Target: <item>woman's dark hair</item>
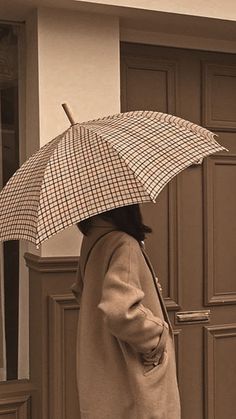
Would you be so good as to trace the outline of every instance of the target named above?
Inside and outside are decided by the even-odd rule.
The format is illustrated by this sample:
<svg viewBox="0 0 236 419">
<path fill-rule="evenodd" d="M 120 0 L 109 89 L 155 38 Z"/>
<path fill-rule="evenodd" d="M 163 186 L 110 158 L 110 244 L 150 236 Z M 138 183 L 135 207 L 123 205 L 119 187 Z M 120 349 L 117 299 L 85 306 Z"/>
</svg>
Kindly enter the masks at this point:
<svg viewBox="0 0 236 419">
<path fill-rule="evenodd" d="M 99 214 L 101 218 L 112 223 L 118 230 L 123 231 L 134 237 L 139 242 L 144 240 L 147 233 L 151 233 L 152 229 L 144 224 L 143 223 L 142 215 L 138 204 L 121 207 Z M 78 223 L 77 225 L 80 231 L 85 235 L 87 235 L 92 227 L 92 218 L 89 218 Z"/>
</svg>

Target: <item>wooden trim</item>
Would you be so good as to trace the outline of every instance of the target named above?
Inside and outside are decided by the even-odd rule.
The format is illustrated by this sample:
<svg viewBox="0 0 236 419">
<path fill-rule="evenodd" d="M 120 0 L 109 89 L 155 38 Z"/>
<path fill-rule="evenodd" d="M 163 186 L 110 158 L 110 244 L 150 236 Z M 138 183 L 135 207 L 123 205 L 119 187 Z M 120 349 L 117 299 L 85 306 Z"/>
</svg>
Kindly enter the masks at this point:
<svg viewBox="0 0 236 419">
<path fill-rule="evenodd" d="M 12 418 L 19 419 L 30 419 L 34 416 L 34 419 L 39 419 L 36 414 L 37 410 L 36 406 L 37 398 L 37 392 L 36 388 L 30 380 L 8 380 L 10 381 L 0 382 L 0 419 L 6 417 L 6 415 L 11 415 Z"/>
<path fill-rule="evenodd" d="M 76 272 L 78 264 L 79 258 L 80 257 L 41 257 L 30 253 L 26 253 L 25 252 L 24 257 L 26 261 L 26 266 L 31 269 L 37 272 Z"/>
<path fill-rule="evenodd" d="M 35 384 L 37 391 L 37 396 L 36 403 L 33 403 L 33 419 L 53 419 L 59 416 L 51 416 L 51 410 L 54 409 L 54 405 L 62 402 L 62 400 L 53 400 L 50 393 L 51 388 L 51 384 L 60 371 L 64 372 L 63 365 L 59 366 L 59 370 L 55 370 L 54 366 L 57 359 L 60 343 L 56 342 L 53 337 L 58 335 L 58 333 L 64 333 L 63 326 L 63 316 L 60 317 L 63 304 L 67 306 L 67 302 L 71 300 L 76 305 L 75 299 L 72 295 L 70 288 L 75 280 L 78 261 L 78 257 L 54 257 L 46 258 L 27 253 L 25 256 L 26 263 L 29 268 L 29 313 L 30 341 L 30 379 Z M 60 299 L 61 305 L 57 302 L 56 309 L 56 319 L 59 319 L 60 325 L 56 320 L 55 329 L 50 316 L 51 314 L 49 304 L 50 299 L 55 300 Z M 62 382 L 58 383 L 52 385 L 60 386 Z M 53 349 L 54 353 L 52 355 L 52 345 L 54 344 Z M 65 400 L 65 392 L 63 396 Z"/>
<path fill-rule="evenodd" d="M 178 226 L 180 225 L 178 220 L 179 216 L 178 208 L 179 207 L 178 181 L 176 177 L 168 186 L 168 215 L 169 213 L 168 222 L 168 240 L 169 244 L 168 257 L 168 267 L 169 275 L 168 280 L 169 294 L 167 298 L 164 298 L 168 311 L 176 310 L 180 309 L 179 296 L 180 298 L 179 267 L 179 261 L 180 257 L 178 249 L 180 249 L 179 244 L 179 233 Z"/>
<path fill-rule="evenodd" d="M 6 397 L 6 395 L 12 395 L 13 393 L 20 392 L 30 392 L 35 391 L 36 387 L 34 385 L 31 381 L 32 380 L 23 379 L 21 380 L 15 380 L 1 381 L 0 384 L 0 401 L 2 397 Z"/>
<path fill-rule="evenodd" d="M 212 98 L 213 92 L 212 81 L 215 76 L 223 76 L 236 77 L 236 65 L 222 65 L 221 63 L 207 62 L 202 61 L 202 122 L 204 126 L 217 132 L 236 132 L 236 116 L 234 121 L 226 120 L 222 120 L 214 118 L 212 114 L 212 108 L 214 103 L 214 99 Z"/>
<path fill-rule="evenodd" d="M 176 366 L 178 382 L 180 383 L 181 379 L 181 369 L 182 361 L 181 363 L 182 346 L 182 342 L 181 337 L 182 329 L 178 328 L 179 329 L 174 329 L 174 336 L 175 348 Z"/>
<path fill-rule="evenodd" d="M 50 401 L 49 408 L 49 418 L 66 419 L 65 397 L 66 391 L 65 384 L 66 386 L 66 372 L 65 368 L 66 364 L 65 347 L 65 315 L 67 310 L 78 310 L 79 306 L 72 294 L 64 295 L 65 294 L 49 295 L 49 333 L 50 337 L 49 344 L 49 397 Z"/>
<path fill-rule="evenodd" d="M 3 419 L 10 414 L 12 418 L 19 419 L 25 419 L 30 418 L 31 413 L 30 402 L 30 394 L 26 395 L 11 397 L 2 398 L 0 401 L 0 418 L 3 417 Z"/>
</svg>

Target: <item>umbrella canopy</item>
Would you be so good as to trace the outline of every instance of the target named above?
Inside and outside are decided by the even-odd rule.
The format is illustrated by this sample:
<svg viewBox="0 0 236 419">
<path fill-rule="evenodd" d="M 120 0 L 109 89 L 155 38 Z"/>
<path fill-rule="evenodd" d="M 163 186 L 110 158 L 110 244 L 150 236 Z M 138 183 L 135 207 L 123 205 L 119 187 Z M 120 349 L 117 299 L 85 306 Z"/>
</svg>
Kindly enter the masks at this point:
<svg viewBox="0 0 236 419">
<path fill-rule="evenodd" d="M 225 150 L 215 139 L 215 134 L 195 124 L 171 115 L 149 111 L 133 111 L 119 114 L 87 122 L 75 124 L 43 147 L 21 166 L 4 187 L 0 195 L 0 240 L 25 239 L 38 245 L 56 233 L 84 219 L 121 206 L 151 201 L 155 202 L 158 195 L 171 179 L 184 169 L 195 163 L 200 163 L 203 158 L 215 152 Z"/>
</svg>

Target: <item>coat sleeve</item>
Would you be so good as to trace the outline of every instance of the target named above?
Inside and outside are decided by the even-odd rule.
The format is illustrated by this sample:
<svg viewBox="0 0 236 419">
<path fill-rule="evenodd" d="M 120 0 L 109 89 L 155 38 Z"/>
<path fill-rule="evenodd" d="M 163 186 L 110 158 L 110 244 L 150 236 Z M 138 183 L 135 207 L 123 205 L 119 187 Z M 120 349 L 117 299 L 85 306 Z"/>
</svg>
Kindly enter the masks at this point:
<svg viewBox="0 0 236 419">
<path fill-rule="evenodd" d="M 126 240 L 119 244 L 112 255 L 108 269 L 104 279 L 101 301 L 97 307 L 103 312 L 105 322 L 111 334 L 131 345 L 137 352 L 146 353 L 156 348 L 158 344 L 165 325 L 165 322 L 158 317 L 154 316 L 150 310 L 142 304 L 144 293 L 141 288 L 140 281 L 140 260 L 143 256 L 139 247 L 138 243 Z"/>
</svg>

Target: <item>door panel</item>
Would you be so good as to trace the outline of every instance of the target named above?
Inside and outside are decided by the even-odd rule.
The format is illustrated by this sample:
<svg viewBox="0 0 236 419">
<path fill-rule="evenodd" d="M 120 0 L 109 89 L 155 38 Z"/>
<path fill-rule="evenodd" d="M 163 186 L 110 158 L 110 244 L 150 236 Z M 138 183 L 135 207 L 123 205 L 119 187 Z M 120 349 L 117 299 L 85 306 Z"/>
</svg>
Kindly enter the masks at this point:
<svg viewBox="0 0 236 419">
<path fill-rule="evenodd" d="M 163 288 L 163 292 L 168 311 L 175 330 L 178 378 L 180 387 L 182 407 L 182 419 L 230 419 L 235 417 L 236 405 L 235 391 L 236 311 L 236 224 L 235 220 L 236 206 L 235 186 L 236 182 L 236 104 L 235 99 L 236 77 L 236 55 L 122 43 L 121 48 L 121 70 L 122 111 L 141 109 L 172 113 L 207 127 L 218 134 L 220 142 L 229 149 L 229 153 L 218 153 L 206 159 L 202 166 L 192 166 L 178 175 L 160 194 L 156 204 L 146 204 L 142 205 L 145 222 L 153 227 L 153 234 L 146 240 L 146 247 Z M 209 319 L 181 322 L 177 319 L 176 312 L 210 310 Z"/>
<path fill-rule="evenodd" d="M 236 280 L 235 282 L 236 264 L 235 252 L 236 246 L 236 220 L 235 216 L 236 212 L 235 186 L 236 182 L 236 156 L 227 157 L 215 156 L 210 159 L 206 166 L 205 187 L 205 233 L 205 246 L 206 250 L 205 263 L 205 275 L 207 288 L 206 290 L 205 303 L 208 305 L 217 304 L 236 303 Z"/>
<path fill-rule="evenodd" d="M 206 407 L 206 417 L 209 419 L 220 419 L 224 418 L 231 419 L 235 419 L 235 403 L 233 402 L 235 398 L 236 378 L 236 359 L 234 355 L 235 351 L 236 327 L 235 323 L 231 325 L 225 325 L 205 328 L 205 350 L 206 354 L 205 359 L 205 380 L 206 386 L 205 391 L 208 404 Z"/>
<path fill-rule="evenodd" d="M 157 59 L 153 60 L 150 58 L 146 59 L 144 56 L 141 61 L 139 57 L 122 55 L 122 79 L 125 80 L 125 84 L 124 89 L 121 90 L 122 98 L 122 107 L 127 110 L 150 109 L 157 109 L 162 112 L 174 113 L 176 108 L 176 76 L 177 72 L 176 63 L 173 61 Z M 149 94 L 151 90 L 153 94 Z"/>
<path fill-rule="evenodd" d="M 235 103 L 236 91 L 236 69 L 235 64 L 232 65 L 233 60 L 230 59 L 230 65 L 225 65 L 224 57 L 222 54 L 222 59 L 220 63 L 208 62 L 203 62 L 203 75 L 202 79 L 203 83 L 203 99 L 204 97 L 203 106 L 203 120 L 204 126 L 218 130 L 225 131 L 230 130 L 235 131 L 236 123 Z"/>
</svg>

